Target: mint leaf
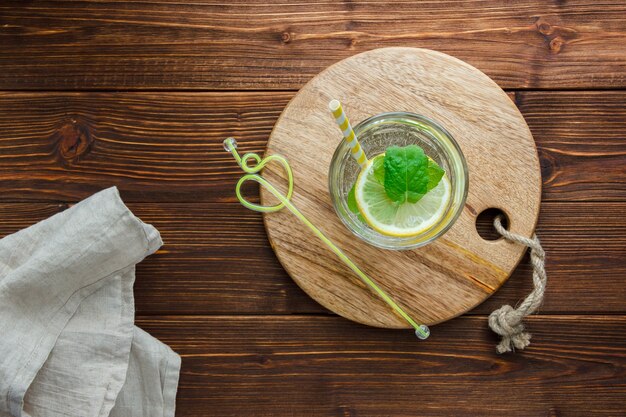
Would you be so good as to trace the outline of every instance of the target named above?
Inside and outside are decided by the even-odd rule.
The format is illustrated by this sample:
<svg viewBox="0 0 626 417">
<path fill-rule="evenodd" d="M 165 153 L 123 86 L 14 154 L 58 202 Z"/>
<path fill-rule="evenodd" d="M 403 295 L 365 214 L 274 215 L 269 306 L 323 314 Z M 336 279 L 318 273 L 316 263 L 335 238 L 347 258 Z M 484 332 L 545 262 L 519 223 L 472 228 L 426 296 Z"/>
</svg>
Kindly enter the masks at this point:
<svg viewBox="0 0 626 417">
<path fill-rule="evenodd" d="M 355 195 L 355 191 L 356 181 L 355 183 L 350 190 L 347 197 L 347 204 L 350 211 L 357 214 L 359 213 L 358 205 L 357 204 Z"/>
<path fill-rule="evenodd" d="M 410 145 L 405 147 L 391 147 L 387 148 L 384 160 L 384 187 L 388 197 L 392 200 L 399 203 L 409 202 L 414 203 L 420 200 L 427 193 L 429 180 L 428 175 L 428 158 L 420 147 L 415 145 Z"/>
<path fill-rule="evenodd" d="M 378 157 L 373 160 L 374 175 L 379 184 L 384 185 L 384 178 L 385 174 L 384 163 L 384 157 Z"/>
<path fill-rule="evenodd" d="M 434 160 L 430 159 L 429 158 L 427 171 L 428 179 L 427 191 L 431 190 L 437 186 L 443 176 L 445 172 Z"/>
<path fill-rule="evenodd" d="M 361 222 L 366 223 L 365 219 L 364 219 L 359 210 L 357 202 L 356 203 L 355 191 L 356 181 L 355 183 L 350 190 L 347 197 L 347 204 L 349 209 L 352 213 L 357 214 L 357 217 Z"/>
</svg>

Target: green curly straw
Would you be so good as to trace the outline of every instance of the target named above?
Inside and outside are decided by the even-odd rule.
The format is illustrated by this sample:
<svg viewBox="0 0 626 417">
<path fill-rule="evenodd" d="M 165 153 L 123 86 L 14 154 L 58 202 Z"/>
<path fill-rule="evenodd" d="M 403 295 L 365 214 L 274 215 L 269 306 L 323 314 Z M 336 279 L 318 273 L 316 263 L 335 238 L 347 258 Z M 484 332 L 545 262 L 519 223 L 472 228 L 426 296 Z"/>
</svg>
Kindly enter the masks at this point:
<svg viewBox="0 0 626 417">
<path fill-rule="evenodd" d="M 271 155 L 263 159 L 255 153 L 248 153 L 240 157 L 236 149 L 237 143 L 235 139 L 231 137 L 224 140 L 224 148 L 233 155 L 239 165 L 247 174 L 240 178 L 236 185 L 236 195 L 241 204 L 245 207 L 252 210 L 265 213 L 274 212 L 286 207 L 311 230 L 314 234 L 320 238 L 333 253 L 353 271 L 356 275 L 388 304 L 396 313 L 407 321 L 415 330 L 416 336 L 420 339 L 426 339 L 430 334 L 430 330 L 426 325 L 417 323 L 388 295 L 351 260 L 298 210 L 290 201 L 293 191 L 293 174 L 287 159 L 279 155 Z M 280 201 L 276 205 L 266 206 L 250 203 L 241 193 L 241 186 L 248 180 L 255 181 L 272 193 Z M 272 161 L 277 161 L 284 167 L 287 174 L 288 188 L 287 195 L 282 195 L 278 190 L 257 173 Z M 255 166 L 247 165 L 250 159 L 254 160 Z"/>
</svg>

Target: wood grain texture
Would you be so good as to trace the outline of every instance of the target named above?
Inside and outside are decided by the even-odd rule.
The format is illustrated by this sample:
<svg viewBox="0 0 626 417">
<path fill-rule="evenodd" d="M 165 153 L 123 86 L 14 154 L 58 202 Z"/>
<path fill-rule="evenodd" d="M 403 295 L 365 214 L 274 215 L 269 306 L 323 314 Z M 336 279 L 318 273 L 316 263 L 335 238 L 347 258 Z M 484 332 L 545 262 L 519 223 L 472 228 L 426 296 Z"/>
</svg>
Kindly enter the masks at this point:
<svg viewBox="0 0 626 417">
<path fill-rule="evenodd" d="M 505 88 L 622 88 L 626 86 L 626 20 L 626 5 L 620 0 L 603 1 L 599 6 L 583 0 L 559 1 L 523 0 L 512 3 L 506 0 L 453 2 L 322 1 L 286 3 L 240 0 L 226 3 L 206 0 L 194 2 L 174 1 L 131 2 L 111 0 L 94 2 L 86 1 L 3 1 L 0 7 L 0 89 L 283 89 L 296 89 L 328 65 L 359 52 L 385 46 L 410 46 L 439 50 L 464 60 L 482 70 Z"/>
<path fill-rule="evenodd" d="M 373 0 L 290 2 L 232 1 L 4 0 L 0 8 L 0 237 L 26 227 L 105 187 L 117 185 L 132 211 L 161 230 L 166 246 L 138 266 L 135 290 L 139 325 L 181 353 L 183 361 L 176 416 L 501 416 L 621 416 L 626 408 L 626 279 L 626 91 L 605 91 L 626 88 L 626 4 L 621 0 L 527 0 L 396 2 Z M 495 356 L 496 336 L 487 329 L 485 314 L 504 303 L 513 304 L 529 292 L 531 279 L 527 256 L 500 291 L 469 314 L 434 328 L 432 338 L 421 344 L 408 332 L 367 328 L 331 315 L 301 291 L 281 267 L 269 245 L 260 214 L 247 211 L 235 201 L 233 189 L 240 172 L 220 147 L 224 136 L 236 136 L 244 149 L 260 153 L 281 111 L 298 88 L 330 64 L 357 53 L 384 46 L 412 46 L 440 50 L 469 62 L 509 89 L 537 141 L 543 177 L 543 196 L 537 232 L 547 250 L 549 282 L 542 315 L 528 319 L 533 343 L 523 353 Z M 568 89 L 577 91 L 518 91 L 527 89 Z"/>
<path fill-rule="evenodd" d="M 487 327 L 486 317 L 465 317 L 437 326 L 427 341 L 418 341 L 410 331 L 372 329 L 335 317 L 292 316 L 286 317 L 219 316 L 215 317 L 166 317 L 138 318 L 137 324 L 172 347 L 183 358 L 177 403 L 177 416 L 329 416 L 572 416 L 622 416 L 626 403 L 626 316 L 536 316 L 529 319 L 528 327 L 533 334 L 532 346 L 514 355 L 496 355 L 494 348 L 496 338 Z"/>
<path fill-rule="evenodd" d="M 289 160 L 295 183 L 292 203 L 390 296 L 415 321 L 428 325 L 440 323 L 470 310 L 490 296 L 504 283 L 520 260 L 526 248 L 505 240 L 487 241 L 478 236 L 475 225 L 478 214 L 489 208 L 499 208 L 508 216 L 510 232 L 528 237 L 532 236 L 537 220 L 541 195 L 541 172 L 535 143 L 528 127 L 515 105 L 495 83 L 480 71 L 448 55 L 429 50 L 413 48 L 381 48 L 347 58 L 321 72 L 299 91 L 284 110 L 270 135 L 266 155 L 280 154 Z M 465 157 L 469 179 L 465 177 L 464 168 L 455 167 L 457 174 L 444 164 L 451 182 L 451 202 L 459 207 L 460 215 L 445 235 L 422 247 L 412 250 L 396 251 L 377 248 L 359 239 L 344 225 L 334 209 L 329 188 L 329 168 L 336 150 L 346 156 L 350 151 L 328 110 L 328 102 L 339 98 L 354 126 L 373 115 L 397 111 L 415 112 L 439 123 L 452 135 Z M 281 263 L 300 287 L 323 306 L 346 318 L 369 325 L 394 328 L 411 325 L 393 310 L 343 263 L 337 262 L 332 251 L 287 209 L 264 216 L 269 240 Z M 263 174 L 273 185 L 286 182 L 286 172 L 279 164 L 266 165 Z M 355 180 L 355 176 L 338 186 L 348 214 L 347 195 Z M 264 187 L 261 191 L 261 203 L 272 206 L 277 199 Z M 349 156 L 346 170 L 358 170 L 358 166 Z M 363 150 L 371 159 L 370 142 L 362 141 Z M 370 140 L 376 144 L 386 134 L 379 134 Z M 373 239 L 381 242 L 386 236 L 379 235 Z M 461 184 L 467 184 L 467 199 Z"/>
<path fill-rule="evenodd" d="M 159 251 L 138 265 L 135 289 L 136 308 L 139 314 L 269 314 L 324 313 L 324 309 L 302 292 L 281 267 L 268 243 L 260 214 L 248 211 L 237 203 L 129 203 L 130 209 L 143 220 L 156 226 L 161 233 L 165 244 Z M 541 313 L 626 313 L 626 282 L 623 277 L 626 266 L 626 203 L 552 203 L 542 204 L 537 232 L 547 252 L 548 289 Z M 65 208 L 66 204 L 28 203 L 0 203 L 0 237 L 24 228 Z M 507 283 L 489 299 L 470 313 L 487 314 L 503 304 L 514 304 L 530 291 L 532 280 L 528 259 L 524 258 Z"/>
<path fill-rule="evenodd" d="M 226 136 L 236 136 L 246 151 L 262 152 L 274 124 L 293 93 L 0 93 L 0 201 L 48 200 L 73 203 L 105 187 L 117 184 L 125 201 L 198 201 L 211 202 L 234 201 L 234 186 L 241 173 L 220 144 Z M 542 168 L 543 184 L 542 201 L 626 201 L 626 106 L 626 92 L 599 92 L 517 92 L 514 97 L 536 140 Z"/>
<path fill-rule="evenodd" d="M 543 186 L 545 199 L 574 201 L 623 200 L 626 193 L 626 120 L 626 94 L 622 92 L 600 92 L 588 93 L 552 92 L 547 94 L 535 93 L 516 93 L 516 103 L 527 121 L 537 141 L 542 165 Z"/>
<path fill-rule="evenodd" d="M 184 94 L 180 93 L 103 94 L 83 93 L 23 94 L 5 93 L 0 95 L 1 150 L 0 183 L 11 188 L 2 194 L 3 199 L 49 199 L 63 201 L 77 201 L 107 186 L 118 185 L 125 201 L 235 201 L 234 185 L 241 172 L 228 153 L 223 150 L 222 140 L 229 135 L 241 136 L 248 150 L 262 152 L 273 124 L 292 93 L 279 93 L 269 96 L 259 93 Z"/>
</svg>

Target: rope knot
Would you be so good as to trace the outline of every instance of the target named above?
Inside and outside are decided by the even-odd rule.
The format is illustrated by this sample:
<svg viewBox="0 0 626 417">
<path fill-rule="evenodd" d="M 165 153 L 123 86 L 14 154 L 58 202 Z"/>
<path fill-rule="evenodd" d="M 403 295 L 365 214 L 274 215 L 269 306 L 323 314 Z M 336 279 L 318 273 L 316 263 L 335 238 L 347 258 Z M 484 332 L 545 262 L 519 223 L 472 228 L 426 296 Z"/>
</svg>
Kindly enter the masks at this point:
<svg viewBox="0 0 626 417">
<path fill-rule="evenodd" d="M 530 344 L 530 334 L 524 331 L 524 327 L 522 323 L 523 316 L 519 312 L 509 305 L 505 305 L 490 314 L 489 319 L 489 325 L 491 329 L 502 337 L 501 341 L 496 348 L 498 353 L 511 352 L 514 348 L 523 349 Z"/>
<path fill-rule="evenodd" d="M 545 268 L 545 253 L 536 234 L 530 238 L 508 231 L 502 224 L 502 216 L 497 216 L 494 220 L 494 225 L 497 231 L 507 240 L 527 246 L 531 249 L 531 262 L 533 269 L 533 290 L 515 309 L 509 305 L 505 305 L 491 313 L 489 317 L 489 326 L 496 333 L 503 337 L 496 349 L 498 353 L 509 352 L 516 348 L 522 350 L 530 344 L 531 335 L 524 331 L 523 319 L 537 310 L 543 301 L 547 280 Z"/>
</svg>

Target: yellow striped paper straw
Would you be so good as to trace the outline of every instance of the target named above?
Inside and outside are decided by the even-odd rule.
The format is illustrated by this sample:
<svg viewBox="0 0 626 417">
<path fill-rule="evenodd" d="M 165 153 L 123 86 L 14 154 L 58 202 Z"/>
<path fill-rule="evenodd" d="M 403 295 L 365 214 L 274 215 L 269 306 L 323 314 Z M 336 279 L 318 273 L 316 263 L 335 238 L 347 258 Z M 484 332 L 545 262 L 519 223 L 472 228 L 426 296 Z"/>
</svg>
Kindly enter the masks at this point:
<svg viewBox="0 0 626 417">
<path fill-rule="evenodd" d="M 329 108 L 343 134 L 344 140 L 347 142 L 351 149 L 351 155 L 359 164 L 362 170 L 365 167 L 368 161 L 367 157 L 362 149 L 347 117 L 339 101 L 334 99 L 329 102 Z"/>
</svg>

